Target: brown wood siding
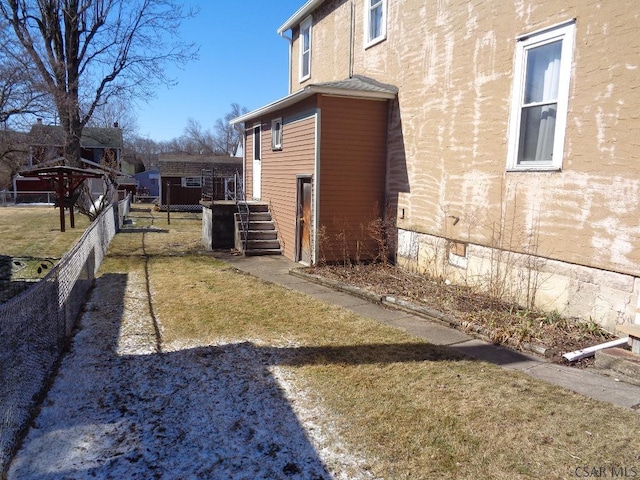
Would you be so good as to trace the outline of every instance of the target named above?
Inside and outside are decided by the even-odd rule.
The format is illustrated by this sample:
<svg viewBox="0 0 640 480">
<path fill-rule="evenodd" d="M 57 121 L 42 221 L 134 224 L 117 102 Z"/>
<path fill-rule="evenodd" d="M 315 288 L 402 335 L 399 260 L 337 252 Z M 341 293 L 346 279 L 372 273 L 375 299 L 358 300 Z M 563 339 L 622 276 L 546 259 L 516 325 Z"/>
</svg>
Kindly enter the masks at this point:
<svg viewBox="0 0 640 480">
<path fill-rule="evenodd" d="M 320 212 L 319 225 L 325 229 L 322 241 L 321 254 L 328 261 L 342 261 L 345 257 L 366 259 L 377 255 L 377 245 L 367 229 L 369 223 L 382 214 L 384 200 L 386 157 L 387 101 L 381 101 L 350 99 L 324 96 L 321 103 L 322 121 L 321 129 L 320 190 Z"/>
<path fill-rule="evenodd" d="M 168 190 L 167 183 L 170 183 L 170 198 L 169 200 L 171 205 L 198 205 L 202 196 L 202 189 L 199 187 L 182 187 L 182 177 L 170 177 L 162 176 L 162 193 L 161 204 L 166 205 L 167 203 L 167 192 Z"/>
<path fill-rule="evenodd" d="M 287 124 L 287 115 L 283 116 L 283 141 L 281 150 L 271 150 L 271 120 L 282 116 L 278 114 L 263 121 L 262 168 L 262 200 L 269 202 L 273 218 L 278 230 L 284 254 L 287 258 L 295 259 L 296 240 L 297 174 L 313 174 L 315 162 L 315 117 L 309 117 Z"/>
</svg>

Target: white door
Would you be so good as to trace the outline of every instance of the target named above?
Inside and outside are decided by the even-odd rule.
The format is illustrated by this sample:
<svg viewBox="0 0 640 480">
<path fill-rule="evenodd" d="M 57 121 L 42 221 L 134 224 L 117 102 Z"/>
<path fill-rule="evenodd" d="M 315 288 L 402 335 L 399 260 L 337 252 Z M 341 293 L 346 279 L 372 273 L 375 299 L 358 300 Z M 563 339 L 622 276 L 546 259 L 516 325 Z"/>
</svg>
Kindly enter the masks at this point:
<svg viewBox="0 0 640 480">
<path fill-rule="evenodd" d="M 261 200 L 261 128 L 259 124 L 253 127 L 253 195 L 253 199 L 257 200 Z"/>
</svg>

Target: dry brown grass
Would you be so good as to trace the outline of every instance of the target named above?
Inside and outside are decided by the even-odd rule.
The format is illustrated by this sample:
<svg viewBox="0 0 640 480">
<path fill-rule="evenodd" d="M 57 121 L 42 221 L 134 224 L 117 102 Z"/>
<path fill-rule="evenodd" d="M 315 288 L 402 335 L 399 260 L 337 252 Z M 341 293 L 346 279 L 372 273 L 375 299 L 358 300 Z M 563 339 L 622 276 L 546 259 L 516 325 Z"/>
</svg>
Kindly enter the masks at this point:
<svg viewBox="0 0 640 480">
<path fill-rule="evenodd" d="M 576 469 L 608 468 L 623 467 L 640 472 L 640 444 L 637 433 L 640 422 L 636 413 L 592 400 L 521 374 L 464 358 L 447 348 L 434 346 L 392 328 L 238 272 L 201 251 L 199 221 L 172 219 L 170 227 L 159 213 L 132 212 L 147 215 L 136 219 L 137 233 L 118 234 L 102 272 L 125 272 L 135 269 L 148 272 L 154 310 L 163 327 L 163 342 L 178 342 L 182 339 L 198 339 L 202 344 L 224 341 L 249 341 L 271 353 L 275 363 L 290 372 L 312 401 L 321 406 L 351 449 L 370 458 L 370 469 L 376 478 L 402 479 L 407 478 L 576 478 Z M 145 223 L 161 231 L 145 231 Z"/>
<path fill-rule="evenodd" d="M 83 233 L 89 224 L 88 218 L 79 214 L 75 215 L 75 228 L 71 229 L 69 225 L 68 211 L 66 215 L 66 232 L 60 232 L 59 210 L 52 207 L 39 207 L 0 207 L 0 255 L 16 257 L 59 258 L 68 251 Z"/>
</svg>

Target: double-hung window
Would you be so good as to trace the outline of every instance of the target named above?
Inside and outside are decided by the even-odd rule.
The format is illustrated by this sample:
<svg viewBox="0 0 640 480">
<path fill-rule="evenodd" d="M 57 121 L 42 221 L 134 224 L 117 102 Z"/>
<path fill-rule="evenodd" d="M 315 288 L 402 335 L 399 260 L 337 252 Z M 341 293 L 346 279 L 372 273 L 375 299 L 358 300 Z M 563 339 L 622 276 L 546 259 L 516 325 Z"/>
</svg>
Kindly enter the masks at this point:
<svg viewBox="0 0 640 480">
<path fill-rule="evenodd" d="M 543 31 L 518 38 L 516 50 L 509 138 L 508 161 L 508 170 L 558 170 L 562 168 L 562 163 L 568 104 L 570 76 L 573 50 L 575 24 L 573 21 Z"/>
<path fill-rule="evenodd" d="M 311 57 L 312 35 L 312 17 L 308 17 L 300 24 L 300 62 L 299 73 L 300 81 L 303 81 L 309 78 L 311 73 Z"/>
<path fill-rule="evenodd" d="M 386 20 L 387 0 L 365 0 L 365 30 L 364 34 L 365 42 L 365 48 L 375 44 L 385 39 L 386 37 Z"/>
<path fill-rule="evenodd" d="M 272 120 L 271 124 L 272 140 L 272 150 L 282 150 L 282 118 Z"/>
</svg>

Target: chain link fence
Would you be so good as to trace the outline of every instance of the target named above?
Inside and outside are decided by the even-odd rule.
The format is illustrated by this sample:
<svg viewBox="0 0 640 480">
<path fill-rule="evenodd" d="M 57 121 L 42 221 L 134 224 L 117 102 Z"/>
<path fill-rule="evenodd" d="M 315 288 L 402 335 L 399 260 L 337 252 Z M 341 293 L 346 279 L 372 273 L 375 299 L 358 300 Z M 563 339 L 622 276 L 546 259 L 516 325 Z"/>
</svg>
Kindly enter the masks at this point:
<svg viewBox="0 0 640 480">
<path fill-rule="evenodd" d="M 93 280 L 112 239 L 119 229 L 129 211 L 130 196 L 117 204 L 111 205 L 93 222 L 70 251 L 66 253 L 44 278 L 19 295 L 0 306 L 0 478 L 2 478 L 21 435 L 27 426 L 34 408 L 71 334 Z"/>
</svg>

